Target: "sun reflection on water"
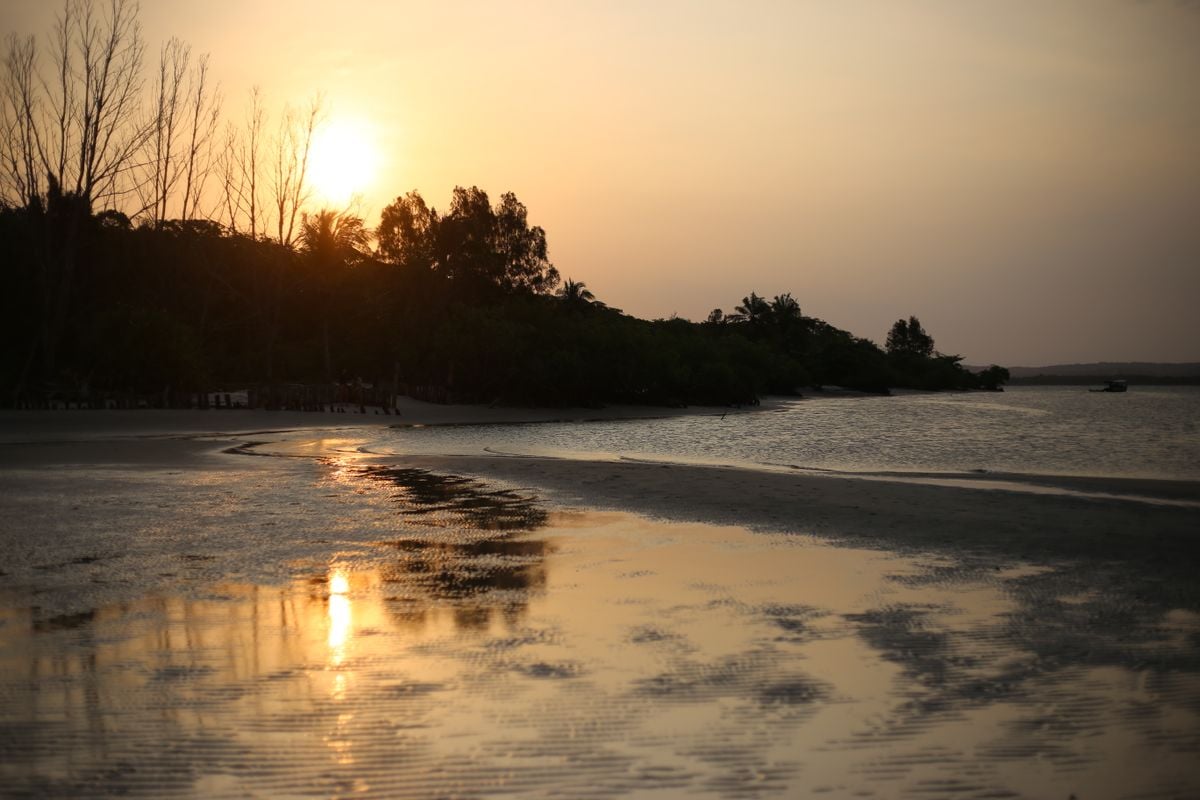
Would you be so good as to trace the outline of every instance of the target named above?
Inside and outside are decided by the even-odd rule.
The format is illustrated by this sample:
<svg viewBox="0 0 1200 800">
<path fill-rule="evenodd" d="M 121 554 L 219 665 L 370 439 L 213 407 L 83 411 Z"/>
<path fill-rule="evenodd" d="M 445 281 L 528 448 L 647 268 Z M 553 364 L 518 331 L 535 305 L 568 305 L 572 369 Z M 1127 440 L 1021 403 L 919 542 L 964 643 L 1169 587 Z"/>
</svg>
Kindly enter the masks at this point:
<svg viewBox="0 0 1200 800">
<path fill-rule="evenodd" d="M 345 660 L 347 647 L 352 631 L 352 616 L 351 601 L 348 594 L 350 588 L 348 575 L 343 569 L 335 568 L 329 575 L 328 621 L 329 625 L 328 642 L 329 652 L 329 665 L 334 668 L 340 667 Z M 344 675 L 339 674 L 335 679 L 334 690 L 335 696 L 345 689 Z"/>
<path fill-rule="evenodd" d="M 37 609 L 0 608 L 0 773 L 9 794 L 39 796 L 48 785 L 83 794 L 165 796 L 278 795 L 480 796 L 511 788 L 511 794 L 581 796 L 592 785 L 610 785 L 615 796 L 725 785 L 728 775 L 745 777 L 748 796 L 774 788 L 801 797 L 838 782 L 898 796 L 965 775 L 999 795 L 1051 796 L 1145 789 L 1190 796 L 1197 725 L 1196 614 L 1173 610 L 1142 638 L 1113 645 L 1116 637 L 1135 632 L 1110 611 L 1132 605 L 1120 593 L 1070 600 L 1079 585 L 1049 568 L 1007 561 L 985 570 L 947 558 L 861 550 L 728 527 L 659 523 L 619 513 L 548 517 L 550 530 L 541 537 L 493 529 L 411 529 L 379 545 L 377 562 L 323 560 L 285 587 L 221 584 L 205 597 L 158 596 L 68 616 L 37 618 Z M 903 764 L 881 788 L 873 776 L 878 763 Z M 820 753 L 812 763 L 795 762 L 795 753 Z"/>
</svg>

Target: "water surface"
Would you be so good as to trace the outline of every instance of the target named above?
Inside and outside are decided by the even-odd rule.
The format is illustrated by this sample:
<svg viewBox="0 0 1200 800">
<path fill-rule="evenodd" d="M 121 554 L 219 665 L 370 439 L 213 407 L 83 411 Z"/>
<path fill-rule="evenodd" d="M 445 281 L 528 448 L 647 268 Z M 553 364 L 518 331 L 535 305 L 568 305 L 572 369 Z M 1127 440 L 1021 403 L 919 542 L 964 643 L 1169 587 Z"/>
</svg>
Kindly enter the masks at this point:
<svg viewBox="0 0 1200 800">
<path fill-rule="evenodd" d="M 7 533 L 0 591 L 0 778 L 12 796 L 643 797 L 875 796 L 880 797 L 1106 797 L 1196 794 L 1200 747 L 1200 616 L 1146 600 L 1097 565 L 969 558 L 949 553 L 861 550 L 808 537 L 551 508 L 530 492 L 361 459 L 354 440 L 311 444 L 318 458 L 259 458 L 219 453 L 220 470 L 31 470 L 15 475 L 3 511 L 24 510 L 22 537 Z M 46 513 L 68 491 L 77 516 Z"/>
<path fill-rule="evenodd" d="M 947 393 L 851 398 L 810 398 L 783 402 L 777 411 L 756 414 L 734 409 L 722 415 L 687 416 L 660 420 L 402 429 L 392 430 L 370 445 L 380 453 L 478 453 L 484 450 L 512 454 L 661 459 L 754 466 L 769 465 L 850 472 L 998 472 L 1200 480 L 1200 387 L 1135 387 L 1125 394 L 1090 393 L 1085 387 L 1014 387 L 1002 393 Z"/>
</svg>

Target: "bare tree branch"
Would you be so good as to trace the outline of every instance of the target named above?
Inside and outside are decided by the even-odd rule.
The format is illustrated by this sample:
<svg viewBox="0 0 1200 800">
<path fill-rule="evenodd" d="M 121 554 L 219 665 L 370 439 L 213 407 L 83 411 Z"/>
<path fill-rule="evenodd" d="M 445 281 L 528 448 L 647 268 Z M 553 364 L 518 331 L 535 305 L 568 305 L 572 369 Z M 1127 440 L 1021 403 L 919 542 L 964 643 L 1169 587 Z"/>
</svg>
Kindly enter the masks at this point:
<svg viewBox="0 0 1200 800">
<path fill-rule="evenodd" d="M 276 213 L 277 240 L 286 246 L 292 246 L 297 216 L 310 198 L 310 191 L 307 181 L 309 158 L 314 134 L 324 115 L 322 98 L 318 95 L 310 103 L 306 117 L 301 118 L 289 107 L 284 109 L 275 143 L 275 156 L 273 164 L 272 189 Z"/>
</svg>

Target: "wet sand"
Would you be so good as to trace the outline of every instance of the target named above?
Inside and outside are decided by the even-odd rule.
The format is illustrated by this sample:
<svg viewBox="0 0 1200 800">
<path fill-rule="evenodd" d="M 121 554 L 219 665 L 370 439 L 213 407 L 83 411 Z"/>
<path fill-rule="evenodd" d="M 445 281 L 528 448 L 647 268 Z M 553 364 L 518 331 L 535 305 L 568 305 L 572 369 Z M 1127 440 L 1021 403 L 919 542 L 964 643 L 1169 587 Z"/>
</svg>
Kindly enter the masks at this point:
<svg viewBox="0 0 1200 800">
<path fill-rule="evenodd" d="M 1110 498 L 660 464 L 487 457 L 370 457 L 352 430 L 148 439 L 64 436 L 55 444 L 24 444 L 8 429 L 0 453 L 0 556 L 0 782 L 12 796 L 749 797 L 1186 797 L 1200 795 L 1200 599 L 1196 596 L 1198 508 Z M 1117 481 L 1064 488 L 1189 501 L 1191 488 Z"/>
</svg>

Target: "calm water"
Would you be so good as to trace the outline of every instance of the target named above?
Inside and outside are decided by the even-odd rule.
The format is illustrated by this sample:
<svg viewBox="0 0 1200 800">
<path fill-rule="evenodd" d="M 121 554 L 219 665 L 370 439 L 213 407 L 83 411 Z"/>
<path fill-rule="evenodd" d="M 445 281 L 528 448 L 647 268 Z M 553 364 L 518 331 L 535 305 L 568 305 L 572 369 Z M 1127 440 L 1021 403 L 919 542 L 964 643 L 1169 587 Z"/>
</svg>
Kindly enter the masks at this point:
<svg viewBox="0 0 1200 800">
<path fill-rule="evenodd" d="M 998 394 L 799 401 L 772 412 L 615 423 L 411 429 L 296 430 L 232 448 L 224 437 L 201 444 L 161 438 L 18 445 L 0 465 L 0 791 L 3 797 L 756 798 L 795 797 L 1200 797 L 1200 621 L 1191 565 L 1164 575 L 1162 561 L 1087 556 L 1044 563 L 1012 551 L 870 549 L 799 535 L 563 509 L 526 490 L 418 469 L 371 452 L 542 452 L 858 470 L 913 469 L 1197 475 L 1196 390 L 1136 390 L 1125 396 L 1042 388 Z M 1105 508 L 1075 505 L 1098 522 Z"/>
<path fill-rule="evenodd" d="M 655 522 L 625 514 L 556 511 L 528 493 L 364 459 L 351 454 L 313 459 L 214 454 L 212 468 L 8 469 L 0 516 L 20 523 L 0 529 L 0 790 L 4 797 L 678 798 L 890 797 L 1196 797 L 1200 746 L 1200 614 L 1171 606 L 1171 593 L 1117 565 L 1055 564 L 857 549 L 795 535 L 752 533 L 741 528 Z"/>
<path fill-rule="evenodd" d="M 1123 476 L 1200 480 L 1200 387 L 1136 387 L 1126 394 L 1089 393 L 1084 387 L 1017 387 L 1003 393 L 935 394 L 856 398 L 813 398 L 786 402 L 778 411 L 763 413 L 731 412 L 724 416 L 694 416 L 663 420 L 388 430 L 371 448 L 380 452 L 480 453 L 483 449 L 505 453 L 661 459 L 747 465 L 776 465 L 840 471 L 914 471 L 959 472 L 980 470 L 1055 475 Z"/>
</svg>

